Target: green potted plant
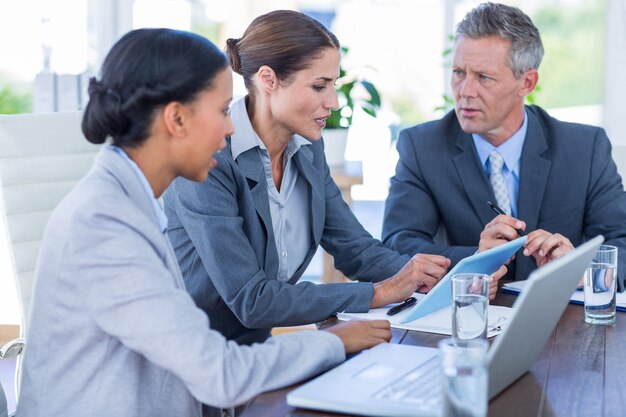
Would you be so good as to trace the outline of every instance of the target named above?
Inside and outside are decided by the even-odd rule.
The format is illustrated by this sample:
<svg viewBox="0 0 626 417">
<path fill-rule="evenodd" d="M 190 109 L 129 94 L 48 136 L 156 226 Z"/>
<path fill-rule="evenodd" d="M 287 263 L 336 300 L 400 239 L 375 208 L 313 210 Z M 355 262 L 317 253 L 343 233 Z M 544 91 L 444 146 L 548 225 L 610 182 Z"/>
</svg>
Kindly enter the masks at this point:
<svg viewBox="0 0 626 417">
<path fill-rule="evenodd" d="M 339 106 L 337 110 L 331 112 L 330 116 L 326 121 L 326 126 L 323 132 L 327 161 L 330 166 L 342 166 L 344 161 L 344 155 L 347 139 L 348 129 L 351 125 L 355 107 L 358 106 L 371 116 L 375 117 L 381 106 L 381 98 L 378 89 L 369 81 L 352 74 L 341 65 L 337 83 L 337 91 Z M 342 55 L 344 59 L 348 52 L 348 48 L 342 47 Z"/>
</svg>

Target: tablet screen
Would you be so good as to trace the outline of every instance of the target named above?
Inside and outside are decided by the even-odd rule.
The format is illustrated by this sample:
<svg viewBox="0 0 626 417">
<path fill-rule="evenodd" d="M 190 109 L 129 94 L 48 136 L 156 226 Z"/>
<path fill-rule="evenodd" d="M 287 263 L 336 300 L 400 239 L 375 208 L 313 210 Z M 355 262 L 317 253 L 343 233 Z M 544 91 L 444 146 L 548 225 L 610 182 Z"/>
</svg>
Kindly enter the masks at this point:
<svg viewBox="0 0 626 417">
<path fill-rule="evenodd" d="M 527 239 L 527 235 L 507 243 L 473 255 L 463 259 L 457 263 L 427 295 L 417 304 L 412 308 L 410 313 L 401 322 L 406 323 L 424 316 L 439 310 L 451 304 L 452 295 L 450 277 L 459 273 L 478 273 L 491 274 L 495 272 L 524 245 Z"/>
</svg>

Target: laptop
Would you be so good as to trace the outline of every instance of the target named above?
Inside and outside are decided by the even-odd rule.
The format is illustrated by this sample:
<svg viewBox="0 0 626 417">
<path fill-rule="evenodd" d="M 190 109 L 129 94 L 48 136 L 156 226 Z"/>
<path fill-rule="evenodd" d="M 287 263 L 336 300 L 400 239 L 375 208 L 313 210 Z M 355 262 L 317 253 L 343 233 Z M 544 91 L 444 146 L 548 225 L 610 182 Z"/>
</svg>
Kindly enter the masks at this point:
<svg viewBox="0 0 626 417">
<path fill-rule="evenodd" d="M 360 354 L 292 391 L 287 396 L 287 403 L 291 406 L 327 411 L 372 416 L 404 417 L 413 416 L 435 416 L 441 414 L 440 367 L 437 348 L 432 348 L 393 344 L 381 344 Z M 603 240 L 603 236 L 597 236 L 570 253 L 533 272 L 529 277 L 523 291 L 513 306 L 513 314 L 506 329 L 496 338 L 488 353 L 489 385 L 489 399 L 494 397 L 529 370 L 540 353 L 562 314 L 586 269 Z"/>
</svg>

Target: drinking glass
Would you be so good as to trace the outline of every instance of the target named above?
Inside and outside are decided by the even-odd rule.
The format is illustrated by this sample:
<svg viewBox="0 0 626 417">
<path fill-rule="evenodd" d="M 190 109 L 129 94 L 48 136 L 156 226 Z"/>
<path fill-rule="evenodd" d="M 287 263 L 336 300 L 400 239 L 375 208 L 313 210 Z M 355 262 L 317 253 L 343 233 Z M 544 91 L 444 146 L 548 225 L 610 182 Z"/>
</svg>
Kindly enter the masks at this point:
<svg viewBox="0 0 626 417">
<path fill-rule="evenodd" d="M 585 272 L 584 279 L 584 302 L 585 322 L 593 324 L 598 324 L 607 325 L 614 324 L 616 319 L 616 293 L 617 261 L 618 251 L 615 246 L 607 245 L 601 245 L 598 250 L 593 260 Z"/>
<path fill-rule="evenodd" d="M 487 358 L 488 342 L 483 339 L 478 339 L 459 341 L 449 338 L 438 342 L 443 374 L 443 417 L 487 417 L 488 399 L 488 381 Z"/>
<path fill-rule="evenodd" d="M 460 341 L 474 339 L 486 339 L 488 318 L 488 297 L 489 285 L 491 278 L 487 274 L 467 273 L 456 274 L 451 277 L 452 285 L 452 336 L 456 341 Z"/>
</svg>

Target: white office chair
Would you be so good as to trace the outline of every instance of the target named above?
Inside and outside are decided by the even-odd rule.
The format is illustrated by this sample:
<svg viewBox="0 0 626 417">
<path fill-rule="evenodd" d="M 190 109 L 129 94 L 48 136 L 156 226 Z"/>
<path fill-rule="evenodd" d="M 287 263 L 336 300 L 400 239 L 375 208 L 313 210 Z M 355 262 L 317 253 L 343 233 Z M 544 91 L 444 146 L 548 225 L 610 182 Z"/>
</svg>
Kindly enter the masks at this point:
<svg viewBox="0 0 626 417">
<path fill-rule="evenodd" d="M 44 229 L 52 211 L 60 201 L 89 170 L 100 146 L 90 144 L 83 136 L 81 130 L 82 112 L 11 115 L 0 115 L 0 211 L 5 228 L 3 237 L 9 242 L 8 257 L 18 292 L 21 318 L 20 338 L 5 344 L 0 351 L 0 357 L 10 357 L 19 355 L 25 343 L 24 339 L 29 320 L 36 262 Z M 15 382 L 16 398 L 19 393 L 21 354 L 17 362 Z"/>
</svg>

